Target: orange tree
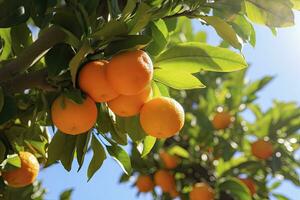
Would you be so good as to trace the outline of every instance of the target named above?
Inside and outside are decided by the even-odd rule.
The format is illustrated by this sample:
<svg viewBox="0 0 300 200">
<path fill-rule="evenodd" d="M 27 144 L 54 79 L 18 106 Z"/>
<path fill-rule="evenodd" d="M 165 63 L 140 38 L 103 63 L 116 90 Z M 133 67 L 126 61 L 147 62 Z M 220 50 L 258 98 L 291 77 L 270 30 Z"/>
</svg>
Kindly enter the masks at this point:
<svg viewBox="0 0 300 200">
<path fill-rule="evenodd" d="M 271 107 L 263 111 L 256 101 L 258 92 L 271 81 L 273 77 L 264 77 L 253 82 L 246 82 L 245 78 L 246 70 L 229 74 L 204 73 L 199 75 L 206 84 L 210 83 L 206 90 L 181 92 L 172 90 L 162 95 L 173 96 L 185 107 L 186 115 L 185 125 L 180 134 L 167 139 L 158 141 L 154 147 L 151 153 L 141 158 L 138 145 L 134 145 L 132 149 L 133 178 L 131 179 L 125 174 L 121 177 L 120 182 L 130 181 L 133 187 L 137 187 L 138 193 L 152 192 L 154 199 L 173 199 L 177 196 L 181 199 L 202 200 L 218 199 L 223 200 L 269 199 L 272 195 L 273 199 L 287 199 L 274 190 L 285 180 L 292 182 L 295 186 L 300 186 L 299 175 L 295 169 L 299 169 L 299 162 L 295 157 L 295 152 L 299 150 L 300 112 L 299 106 L 293 102 L 283 102 L 275 101 Z M 147 175 L 149 184 L 153 184 L 157 188 L 152 187 L 145 191 L 139 189 L 136 180 Z M 155 177 L 163 171 L 168 175 L 163 176 L 163 184 Z M 220 128 L 220 120 L 223 126 Z"/>
<path fill-rule="evenodd" d="M 1 197 L 17 199 L 24 198 L 42 198 L 44 192 L 34 180 L 37 172 L 36 163 L 22 158 L 22 151 L 36 157 L 42 168 L 60 162 L 68 172 L 75 157 L 80 169 L 84 161 L 85 154 L 89 150 L 93 151 L 93 157 L 87 170 L 88 180 L 99 169 L 108 155 L 116 159 L 128 175 L 132 173 L 132 163 L 130 157 L 121 147 L 128 144 L 128 139 L 138 146 L 142 158 L 150 152 L 156 141 L 156 137 L 163 138 L 172 136 L 182 128 L 184 119 L 184 111 L 180 104 L 173 99 L 164 97 L 169 88 L 180 90 L 203 88 L 204 84 L 199 81 L 206 78 L 196 75 L 204 71 L 229 72 L 243 69 L 248 66 L 240 51 L 244 43 L 255 45 L 255 32 L 252 22 L 267 26 L 276 34 L 276 28 L 291 26 L 294 22 L 293 9 L 299 9 L 299 3 L 295 0 L 282 1 L 232 0 L 217 0 L 213 1 L 203 0 L 114 0 L 110 1 L 90 0 L 50 0 L 46 1 L 30 0 L 2 0 L 0 6 L 0 140 L 1 182 Z M 201 42 L 204 38 L 203 32 L 193 36 L 191 26 L 191 19 L 196 19 L 203 26 L 212 26 L 223 40 L 221 47 L 211 46 Z M 21 179 L 19 185 L 30 184 L 26 187 L 17 188 L 5 174 L 11 174 L 16 177 L 20 170 L 32 178 Z M 167 117 L 176 120 L 176 124 L 171 124 Z M 238 50 L 222 48 L 228 45 Z M 231 95 L 240 96 L 237 91 Z M 215 82 L 205 82 L 209 86 Z M 159 121 L 155 116 L 161 117 Z M 189 112 L 189 107 L 184 108 Z"/>
</svg>

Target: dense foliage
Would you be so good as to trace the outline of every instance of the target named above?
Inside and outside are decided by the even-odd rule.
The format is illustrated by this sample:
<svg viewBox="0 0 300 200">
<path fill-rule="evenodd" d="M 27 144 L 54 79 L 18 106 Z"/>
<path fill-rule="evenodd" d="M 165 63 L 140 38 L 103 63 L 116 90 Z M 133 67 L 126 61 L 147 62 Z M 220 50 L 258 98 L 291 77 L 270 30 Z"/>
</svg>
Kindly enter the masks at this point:
<svg viewBox="0 0 300 200">
<path fill-rule="evenodd" d="M 251 133 L 261 137 L 269 135 L 270 139 L 282 139 L 278 146 L 278 151 L 289 156 L 275 157 L 263 165 L 271 167 L 272 171 L 292 180 L 297 184 L 294 172 L 281 166 L 297 166 L 291 152 L 298 148 L 287 142 L 291 139 L 298 141 L 293 135 L 299 128 L 299 120 L 293 121 L 299 114 L 294 104 L 276 103 L 273 109 L 263 114 L 257 105 L 251 103 L 255 98 L 256 89 L 262 86 L 268 79 L 257 82 L 255 86 L 247 86 L 242 85 L 244 71 L 238 76 L 224 75 L 225 80 L 216 85 L 214 72 L 229 72 L 241 70 L 248 66 L 241 52 L 242 46 L 246 43 L 256 46 L 254 23 L 268 26 L 275 35 L 277 28 L 292 26 L 294 22 L 293 9 L 300 9 L 299 0 L 217 0 L 213 1 L 199 0 L 113 0 L 109 1 L 93 0 L 1 0 L 0 5 L 0 157 L 2 172 L 20 167 L 21 162 L 17 153 L 21 151 L 29 151 L 37 157 L 43 168 L 60 162 L 67 171 L 71 170 L 73 159 L 77 160 L 80 171 L 87 150 L 93 151 L 93 157 L 87 170 L 88 180 L 99 169 L 108 155 L 116 159 L 126 174 L 130 175 L 133 169 L 140 170 L 135 159 L 147 156 L 156 142 L 156 138 L 147 135 L 141 128 L 137 117 L 124 118 L 114 116 L 109 110 L 106 103 L 97 103 L 99 114 L 96 125 L 88 133 L 75 136 L 65 134 L 55 129 L 50 114 L 50 108 L 55 98 L 62 94 L 76 102 L 81 102 L 83 93 L 78 89 L 77 77 L 82 65 L 92 60 L 105 59 L 109 60 L 117 53 L 141 48 L 149 54 L 154 64 L 154 77 L 152 83 L 154 96 L 169 95 L 168 89 L 185 90 L 198 89 L 188 93 L 188 99 L 178 95 L 186 93 L 169 92 L 184 104 L 187 114 L 187 120 L 200 117 L 192 129 L 188 141 L 198 142 L 201 147 L 227 148 L 220 162 L 226 162 L 232 159 L 234 152 L 247 150 L 248 131 L 243 130 L 240 124 L 242 118 L 239 114 L 241 104 L 243 109 L 252 109 L 256 114 L 258 123 L 247 124 Z M 236 117 L 234 135 L 231 129 L 223 135 L 213 131 L 208 119 L 218 106 L 226 106 Z M 43 199 L 44 191 L 37 183 L 21 189 L 9 188 L 1 179 L 1 199 Z M 201 32 L 194 34 L 191 20 L 204 26 L 212 26 L 223 40 L 220 47 L 205 45 L 205 35 Z M 127 145 L 130 140 L 138 150 L 131 159 L 122 146 Z M 226 169 L 219 169 L 218 177 L 227 177 L 231 172 Z M 260 176 L 258 180 L 265 180 L 266 170 L 258 171 Z M 191 103 L 198 103 L 200 97 L 200 109 L 191 109 Z M 260 192 L 264 198 L 268 195 L 268 190 L 262 187 Z M 245 200 L 248 192 L 233 197 Z M 214 97 L 213 88 L 220 90 L 220 96 Z M 231 90 L 231 98 L 225 98 L 226 90 Z M 263 163 L 247 160 L 257 167 Z M 198 134 L 204 126 L 206 135 Z M 212 162 L 200 161 L 204 167 Z M 218 185 L 228 187 L 220 182 L 228 179 L 220 179 Z M 184 130 L 180 138 L 189 133 Z M 207 85 L 208 89 L 197 90 Z M 238 183 L 241 192 L 245 189 Z M 213 142 L 213 138 L 218 138 L 219 142 Z M 238 147 L 231 144 L 245 144 Z M 239 160 L 236 164 L 247 161 Z M 245 169 L 245 174 L 252 172 Z M 179 141 L 175 141 L 170 145 L 174 145 Z M 199 148 L 202 153 L 207 151 Z M 286 151 L 286 147 L 293 148 Z M 286 137 L 291 133 L 291 138 Z M 63 196 L 71 192 L 67 191 Z"/>
</svg>

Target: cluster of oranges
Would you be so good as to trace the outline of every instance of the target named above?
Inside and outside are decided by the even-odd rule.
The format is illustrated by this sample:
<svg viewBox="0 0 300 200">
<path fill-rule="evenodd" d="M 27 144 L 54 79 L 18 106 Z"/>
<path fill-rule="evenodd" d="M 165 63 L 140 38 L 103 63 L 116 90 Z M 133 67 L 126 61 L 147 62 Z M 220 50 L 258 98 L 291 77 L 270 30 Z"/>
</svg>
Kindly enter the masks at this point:
<svg viewBox="0 0 300 200">
<path fill-rule="evenodd" d="M 118 116 L 123 117 L 128 117 L 140 115 L 140 123 L 145 132 L 150 135 L 159 138 L 165 138 L 173 136 L 183 127 L 184 121 L 184 111 L 181 105 L 172 98 L 162 97 L 152 98 L 152 92 L 151 83 L 153 76 L 153 65 L 149 56 L 143 50 L 135 50 L 117 54 L 109 61 L 104 60 L 92 61 L 84 65 L 80 71 L 78 77 L 78 83 L 79 87 L 87 96 L 82 104 L 78 104 L 62 95 L 57 98 L 53 103 L 51 109 L 52 120 L 59 130 L 65 133 L 74 135 L 84 133 L 93 127 L 97 119 L 97 110 L 96 103 L 107 103 L 108 107 Z"/>
</svg>

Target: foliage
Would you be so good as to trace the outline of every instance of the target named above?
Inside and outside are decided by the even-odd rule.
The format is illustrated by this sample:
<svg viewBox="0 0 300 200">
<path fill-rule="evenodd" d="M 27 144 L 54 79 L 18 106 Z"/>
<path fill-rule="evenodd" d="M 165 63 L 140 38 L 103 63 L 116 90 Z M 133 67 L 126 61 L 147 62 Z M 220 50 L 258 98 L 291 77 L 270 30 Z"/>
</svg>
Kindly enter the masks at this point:
<svg viewBox="0 0 300 200">
<path fill-rule="evenodd" d="M 83 64 L 90 60 L 109 59 L 119 52 L 135 49 L 143 49 L 148 52 L 154 63 L 155 70 L 152 85 L 155 96 L 169 96 L 169 88 L 184 90 L 207 87 L 205 90 L 196 90 L 190 94 L 203 99 L 200 119 L 207 120 L 216 105 L 228 105 L 228 109 L 233 112 L 238 111 L 240 105 L 249 105 L 262 124 L 250 124 L 248 128 L 263 136 L 268 135 L 272 138 L 281 137 L 286 135 L 277 135 L 277 130 L 282 130 L 281 134 L 293 135 L 300 125 L 296 120 L 290 127 L 285 124 L 298 115 L 294 113 L 295 105 L 291 104 L 276 103 L 276 108 L 262 114 L 258 106 L 250 103 L 256 98 L 256 90 L 268 82 L 269 78 L 256 82 L 245 89 L 243 84 L 238 84 L 243 76 L 232 78 L 231 82 L 224 82 L 220 89 L 230 89 L 233 98 L 213 97 L 214 79 L 209 80 L 201 73 L 211 71 L 205 75 L 213 76 L 214 72 L 230 72 L 247 68 L 247 63 L 241 53 L 243 43 L 249 43 L 255 47 L 255 32 L 252 22 L 267 26 L 275 33 L 277 28 L 294 25 L 292 9 L 299 9 L 299 3 L 295 0 L 260 1 L 256 0 L 218 0 L 212 1 L 196 0 L 115 0 L 109 1 L 89 0 L 50 0 L 46 1 L 30 0 L 1 0 L 0 5 L 0 151 L 0 159 L 3 170 L 18 166 L 15 162 L 16 153 L 22 150 L 31 151 L 38 159 L 44 168 L 60 161 L 66 170 L 71 170 L 73 159 L 76 158 L 80 170 L 88 149 L 95 153 L 87 171 L 88 180 L 100 168 L 107 155 L 117 160 L 124 172 L 130 174 L 138 163 L 132 161 L 122 146 L 127 145 L 129 140 L 139 147 L 138 157 L 145 157 L 151 151 L 156 139 L 145 134 L 139 124 L 137 117 L 127 118 L 116 117 L 110 111 L 105 103 L 98 104 L 99 116 L 95 127 L 86 134 L 75 136 L 66 135 L 55 129 L 51 120 L 50 107 L 54 99 L 62 93 L 79 103 L 82 95 L 77 88 L 77 74 Z M 203 44 L 206 35 L 201 32 L 193 34 L 192 19 L 205 26 L 212 26 L 230 49 Z M 229 161 L 234 151 L 228 141 L 223 139 L 221 144 L 230 150 L 225 158 Z M 293 180 L 294 174 L 282 166 L 278 171 Z M 239 144 L 243 138 L 231 136 L 232 141 Z M 212 146 L 211 137 L 206 137 L 206 146 Z M 294 158 L 288 153 L 283 159 Z M 270 125 L 262 128 L 264 121 Z M 192 95 L 185 100 L 192 102 Z M 56 132 L 51 139 L 49 132 Z M 208 122 L 206 129 L 212 131 Z M 211 99 L 207 101 L 207 96 L 212 95 Z M 187 103 L 186 112 L 190 111 Z M 283 112 L 288 114 L 282 116 Z M 5 190 L 5 186 L 0 187 Z"/>
</svg>

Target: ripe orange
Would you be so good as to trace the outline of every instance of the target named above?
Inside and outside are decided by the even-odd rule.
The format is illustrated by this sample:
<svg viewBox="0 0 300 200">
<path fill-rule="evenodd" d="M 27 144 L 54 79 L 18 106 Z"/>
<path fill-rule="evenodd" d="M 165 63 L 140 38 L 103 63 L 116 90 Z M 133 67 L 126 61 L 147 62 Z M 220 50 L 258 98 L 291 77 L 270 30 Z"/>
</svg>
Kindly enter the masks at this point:
<svg viewBox="0 0 300 200">
<path fill-rule="evenodd" d="M 240 181 L 244 183 L 249 190 L 251 195 L 253 196 L 256 192 L 256 186 L 253 180 L 248 178 L 239 178 Z"/>
<path fill-rule="evenodd" d="M 174 155 L 172 155 L 168 153 L 167 152 L 162 150 L 162 151 L 159 152 L 160 158 L 162 161 L 164 165 L 167 169 L 172 169 L 176 168 L 180 161 L 178 157 Z"/>
<path fill-rule="evenodd" d="M 125 95 L 121 95 L 114 99 L 108 102 L 109 107 L 113 112 L 119 116 L 124 117 L 128 117 L 133 116 L 139 114 L 140 111 L 143 105 L 151 98 L 152 94 L 152 90 L 151 86 L 147 86 L 142 92 L 136 95 L 130 95 L 132 96 Z"/>
<path fill-rule="evenodd" d="M 153 190 L 154 186 L 154 184 L 150 176 L 144 175 L 140 175 L 137 180 L 136 183 L 137 189 L 138 187 L 139 192 L 149 192 Z"/>
<path fill-rule="evenodd" d="M 225 129 L 229 127 L 232 121 L 232 117 L 228 112 L 222 111 L 224 112 L 220 112 L 216 113 L 212 121 L 213 127 L 218 130 L 221 129 Z"/>
<path fill-rule="evenodd" d="M 97 108 L 95 102 L 89 97 L 86 98 L 82 104 L 78 104 L 72 100 L 62 95 L 61 94 L 53 103 L 51 109 L 52 120 L 54 124 L 58 129 L 64 133 L 72 135 L 77 135 L 85 132 L 92 128 L 96 121 L 97 117 Z"/>
<path fill-rule="evenodd" d="M 92 61 L 84 65 L 79 74 L 78 80 L 80 89 L 89 95 L 94 101 L 99 102 L 105 102 L 113 99 L 117 97 L 118 96 L 117 92 L 113 89 L 107 80 L 106 75 L 106 65 L 108 62 L 104 60 L 99 60 L 101 61 Z"/>
<path fill-rule="evenodd" d="M 175 180 L 173 176 L 169 171 L 163 170 L 159 170 L 154 174 L 154 178 L 155 184 L 161 188 L 163 192 L 171 192 L 175 187 Z"/>
<path fill-rule="evenodd" d="M 136 50 L 134 51 L 124 52 L 114 56 L 111 60 L 107 65 L 107 77 L 109 81 L 113 87 L 119 94 L 128 95 L 135 95 L 141 92 L 150 82 L 153 76 L 153 65 L 151 60 L 149 56 L 144 51 L 140 50 Z"/>
<path fill-rule="evenodd" d="M 189 194 L 190 200 L 213 200 L 214 198 L 214 191 L 208 184 L 204 183 L 199 183 L 195 184 L 192 190 Z"/>
<path fill-rule="evenodd" d="M 255 142 L 251 144 L 251 149 L 252 153 L 256 158 L 260 159 L 265 160 L 272 156 L 273 152 L 273 146 L 270 142 L 260 139 Z"/>
<path fill-rule="evenodd" d="M 151 100 L 144 104 L 141 110 L 140 115 L 140 122 L 142 127 L 146 133 L 152 136 L 159 138 L 166 138 L 170 137 L 174 135 L 181 130 L 184 124 L 184 110 L 180 104 L 172 98 L 163 97 L 159 97 Z"/>
<path fill-rule="evenodd" d="M 29 152 L 19 152 L 19 156 L 21 161 L 21 167 L 10 171 L 4 172 L 2 174 L 3 178 L 7 183 L 9 186 L 17 188 L 24 187 L 31 184 L 35 181 L 37 176 L 39 172 L 39 165 L 38 161 L 34 155 Z"/>
</svg>

